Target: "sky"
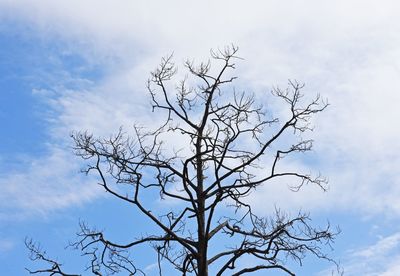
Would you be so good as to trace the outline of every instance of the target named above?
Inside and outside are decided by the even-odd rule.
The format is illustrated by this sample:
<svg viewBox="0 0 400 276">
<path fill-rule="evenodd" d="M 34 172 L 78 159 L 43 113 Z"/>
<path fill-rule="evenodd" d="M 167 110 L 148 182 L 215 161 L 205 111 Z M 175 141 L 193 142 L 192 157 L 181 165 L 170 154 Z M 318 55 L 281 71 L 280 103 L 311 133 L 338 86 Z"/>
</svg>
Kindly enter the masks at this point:
<svg viewBox="0 0 400 276">
<path fill-rule="evenodd" d="M 146 82 L 151 71 L 159 64 L 161 57 L 173 53 L 178 64 L 186 58 L 193 58 L 197 61 L 207 60 L 210 49 L 232 44 L 239 45 L 241 60 L 236 71 L 238 87 L 254 94 L 262 101 L 273 87 L 285 87 L 289 78 L 306 83 L 305 91 L 311 95 L 318 93 L 329 100 L 330 107 L 313 120 L 315 145 L 310 157 L 301 157 L 293 161 L 294 166 L 320 172 L 329 179 L 329 191 L 324 193 L 316 187 L 308 186 L 295 194 L 282 185 L 266 186 L 252 195 L 253 207 L 262 215 L 268 215 L 274 206 L 293 212 L 308 210 L 316 223 L 329 221 L 333 225 L 339 225 L 342 230 L 330 254 L 339 261 L 346 275 L 400 275 L 400 147 L 399 138 L 400 98 L 400 5 L 395 1 L 316 1 L 200 1 L 76 1 L 38 1 L 0 0 L 0 121 L 2 133 L 0 138 L 0 261 L 4 275 L 25 275 L 24 267 L 32 266 L 23 243 L 25 237 L 31 237 L 40 242 L 50 255 L 57 256 L 71 270 L 83 264 L 78 253 L 64 248 L 77 230 L 80 219 L 110 230 L 110 235 L 120 236 L 122 229 L 112 226 L 137 227 L 137 220 L 132 210 L 105 195 L 96 184 L 96 179 L 78 173 L 84 163 L 73 155 L 70 135 L 73 131 L 88 130 L 99 136 L 114 134 L 121 125 L 129 129 L 135 122 L 150 123 L 152 117 Z M 330 275 L 331 264 L 310 258 L 305 263 L 300 275 Z M 148 274 L 156 273 L 148 263 Z"/>
</svg>

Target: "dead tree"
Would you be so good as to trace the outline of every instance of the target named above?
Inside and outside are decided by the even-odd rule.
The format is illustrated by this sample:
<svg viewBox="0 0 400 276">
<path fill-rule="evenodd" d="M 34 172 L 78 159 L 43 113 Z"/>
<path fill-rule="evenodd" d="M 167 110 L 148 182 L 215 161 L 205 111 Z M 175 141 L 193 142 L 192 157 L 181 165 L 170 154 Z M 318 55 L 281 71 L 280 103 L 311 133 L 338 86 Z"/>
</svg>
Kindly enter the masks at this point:
<svg viewBox="0 0 400 276">
<path fill-rule="evenodd" d="M 324 110 L 328 105 L 318 96 L 307 103 L 303 103 L 302 84 L 291 80 L 286 90 L 275 88 L 272 94 L 279 99 L 287 110 L 287 117 L 283 119 L 274 116 L 255 101 L 256 96 L 235 92 L 232 83 L 236 77 L 226 77 L 235 67 L 237 48 L 233 46 L 217 51 L 211 51 L 211 61 L 197 65 L 189 61 L 184 63 L 189 75 L 176 85 L 173 94 L 168 87 L 177 71 L 171 56 L 164 58 L 159 66 L 152 74 L 147 87 L 150 94 L 154 113 L 159 111 L 165 120 L 155 129 L 134 126 L 134 135 L 129 135 L 121 129 L 117 134 L 110 138 L 97 138 L 86 132 L 72 134 L 77 155 L 88 161 L 87 173 L 96 172 L 99 178 L 101 187 L 110 194 L 134 206 L 151 223 L 158 227 L 158 233 L 133 238 L 131 243 L 119 244 L 108 239 L 102 232 L 90 228 L 82 222 L 75 246 L 90 258 L 89 269 L 96 275 L 120 273 L 124 271 L 132 275 L 145 273 L 135 267 L 135 259 L 128 255 L 138 246 L 148 244 L 154 248 L 158 261 L 161 276 L 161 260 L 166 260 L 183 275 L 218 275 L 240 275 L 257 271 L 278 269 L 290 275 L 296 275 L 287 267 L 287 261 L 300 263 L 307 254 L 332 261 L 323 251 L 331 244 L 337 232 L 329 227 L 319 228 L 312 227 L 308 214 L 299 213 L 292 217 L 278 210 L 266 218 L 257 216 L 246 198 L 260 186 L 277 179 L 286 179 L 291 183 L 289 188 L 297 191 L 304 185 L 315 184 L 325 191 L 327 183 L 324 178 L 297 171 L 281 171 L 279 164 L 285 156 L 311 151 L 313 140 L 302 140 L 301 134 L 310 130 L 310 117 Z M 144 194 L 156 192 L 162 200 L 174 200 L 178 202 L 172 211 L 162 214 L 145 206 L 152 204 L 142 198 Z M 169 134 L 186 142 L 173 150 L 168 143 Z M 239 262 L 244 256 L 253 258 L 255 265 L 247 266 Z M 53 269 L 49 273 L 62 275 L 58 264 L 50 259 Z M 220 66 L 216 73 L 212 73 L 211 62 Z M 288 143 L 290 134 L 293 142 Z"/>
</svg>

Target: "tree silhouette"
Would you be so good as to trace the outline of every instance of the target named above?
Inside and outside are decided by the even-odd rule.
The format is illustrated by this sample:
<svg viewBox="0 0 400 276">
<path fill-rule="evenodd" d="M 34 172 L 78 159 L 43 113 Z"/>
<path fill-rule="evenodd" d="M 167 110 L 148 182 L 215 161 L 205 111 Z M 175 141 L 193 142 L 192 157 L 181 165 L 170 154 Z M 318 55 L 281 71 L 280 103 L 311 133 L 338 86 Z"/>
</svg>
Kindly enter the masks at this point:
<svg viewBox="0 0 400 276">
<path fill-rule="evenodd" d="M 160 275 L 162 275 L 162 260 L 166 260 L 183 275 L 192 274 L 206 276 L 211 270 L 213 275 L 240 275 L 261 270 L 276 269 L 295 275 L 286 264 L 294 261 L 300 264 L 307 254 L 332 261 L 324 252 L 325 247 L 330 245 L 338 231 L 331 231 L 329 224 L 324 228 L 312 227 L 308 214 L 299 212 L 294 218 L 277 209 L 271 216 L 265 218 L 256 215 L 246 197 L 260 186 L 277 179 L 286 179 L 291 183 L 289 188 L 297 192 L 305 184 L 315 184 L 325 191 L 327 183 L 324 178 L 296 171 L 279 170 L 280 161 L 286 156 L 311 151 L 313 140 L 302 140 L 301 134 L 310 130 L 310 119 L 313 114 L 323 111 L 328 105 L 318 96 L 304 105 L 301 91 L 304 85 L 291 80 L 286 90 L 276 88 L 271 92 L 287 107 L 287 119 L 277 118 L 256 102 L 255 96 L 236 92 L 231 85 L 236 77 L 226 77 L 235 67 L 238 48 L 233 46 L 211 52 L 211 60 L 219 65 L 219 69 L 212 74 L 211 61 L 197 65 L 190 61 L 184 62 L 189 74 L 170 93 L 169 84 L 177 72 L 171 56 L 163 59 L 157 69 L 153 72 L 147 86 L 150 95 L 154 112 L 161 112 L 164 120 L 157 128 L 134 126 L 134 135 L 129 135 L 122 130 L 110 138 L 97 138 L 87 132 L 79 132 L 72 135 L 75 145 L 76 154 L 89 162 L 86 173 L 97 172 L 102 188 L 115 197 L 136 207 L 147 220 L 158 228 L 159 232 L 137 237 L 131 243 L 121 244 L 108 240 L 104 233 L 81 222 L 77 240 L 71 245 L 90 258 L 88 269 L 95 275 L 122 273 L 144 275 L 130 255 L 138 245 L 148 244 L 154 248 L 157 257 Z M 52 275 L 69 275 L 63 273 L 59 263 L 49 258 L 31 241 L 26 241 L 33 257 L 49 263 L 52 267 L 46 270 L 29 271 L 33 273 L 46 272 Z M 175 200 L 173 210 L 166 212 L 147 208 L 149 194 L 156 194 L 163 200 Z M 240 259 L 253 257 L 251 265 L 244 264 Z"/>
</svg>

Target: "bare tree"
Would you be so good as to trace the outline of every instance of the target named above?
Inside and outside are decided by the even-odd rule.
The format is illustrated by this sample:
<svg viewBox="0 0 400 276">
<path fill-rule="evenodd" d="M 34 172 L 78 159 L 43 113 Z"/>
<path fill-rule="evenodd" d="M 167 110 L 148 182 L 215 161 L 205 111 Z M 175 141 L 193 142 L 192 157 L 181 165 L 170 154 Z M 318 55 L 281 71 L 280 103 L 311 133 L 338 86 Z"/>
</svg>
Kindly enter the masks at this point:
<svg viewBox="0 0 400 276">
<path fill-rule="evenodd" d="M 170 92 L 169 85 L 177 71 L 171 56 L 164 58 L 158 68 L 152 73 L 147 87 L 151 96 L 153 111 L 162 112 L 164 119 L 160 126 L 153 130 L 138 126 L 134 126 L 134 135 L 127 135 L 122 129 L 110 139 L 97 138 L 86 132 L 73 133 L 76 154 L 89 162 L 86 173 L 97 172 L 100 184 L 108 193 L 136 207 L 147 220 L 158 228 L 158 233 L 151 234 L 134 238 L 130 243 L 120 244 L 107 239 L 104 233 L 81 223 L 77 241 L 71 245 L 90 257 L 89 269 L 96 275 L 120 273 L 124 271 L 130 274 L 145 274 L 142 270 L 137 269 L 129 253 L 139 245 L 150 244 L 156 253 L 161 276 L 162 260 L 166 260 L 183 275 L 192 274 L 206 276 L 211 270 L 214 275 L 240 275 L 261 270 L 277 269 L 295 276 L 286 263 L 295 261 L 300 264 L 307 254 L 332 261 L 323 251 L 331 243 L 338 232 L 327 225 L 324 229 L 311 226 L 308 214 L 299 212 L 294 218 L 279 210 L 267 218 L 257 216 L 246 198 L 260 186 L 277 179 L 287 179 L 291 183 L 289 188 L 297 191 L 305 184 L 315 184 L 325 191 L 327 183 L 324 178 L 296 171 L 283 171 L 279 169 L 280 162 L 285 156 L 311 151 L 313 140 L 302 140 L 301 134 L 310 130 L 310 119 L 313 114 L 323 111 L 328 105 L 318 96 L 307 103 L 303 103 L 301 91 L 304 85 L 291 80 L 286 90 L 275 88 L 272 94 L 282 101 L 288 111 L 286 119 L 275 117 L 255 102 L 255 96 L 235 92 L 231 84 L 236 77 L 226 77 L 235 67 L 238 48 L 234 46 L 211 52 L 212 61 L 220 66 L 216 73 L 211 73 L 211 61 L 197 65 L 189 61 L 185 63 L 189 75 L 175 86 L 174 94 Z M 151 203 L 143 198 L 146 193 L 156 193 L 162 200 L 176 200 L 173 211 L 162 213 L 147 207 Z M 35 255 L 40 259 L 49 262 L 53 269 L 47 271 L 52 275 L 63 275 L 57 262 Z M 182 144 L 176 150 L 168 146 L 168 135 L 179 138 L 188 144 Z M 254 258 L 250 266 L 240 263 L 242 258 Z M 297 141 L 288 143 L 288 134 Z M 35 247 L 30 247 L 31 251 L 38 253 Z"/>
</svg>

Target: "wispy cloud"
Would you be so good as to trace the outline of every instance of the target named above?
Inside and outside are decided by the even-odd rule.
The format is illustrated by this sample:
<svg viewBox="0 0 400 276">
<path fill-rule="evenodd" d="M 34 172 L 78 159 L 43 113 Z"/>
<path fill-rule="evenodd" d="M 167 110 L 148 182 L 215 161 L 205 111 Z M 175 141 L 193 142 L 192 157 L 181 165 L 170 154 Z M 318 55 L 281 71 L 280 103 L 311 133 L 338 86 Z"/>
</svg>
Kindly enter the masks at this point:
<svg viewBox="0 0 400 276">
<path fill-rule="evenodd" d="M 85 181 L 79 174 L 79 165 L 71 154 L 64 149 L 60 149 L 56 147 L 52 147 L 49 155 L 41 158 L 33 158 L 20 165 L 26 169 L 19 169 L 13 172 L 3 173 L 0 183 L 2 190 L 0 197 L 0 220 L 21 219 L 42 215 L 46 216 L 53 211 L 73 206 L 77 206 L 94 198 L 99 196 L 98 190 L 96 189 L 94 183 L 90 183 L 87 178 Z"/>
<path fill-rule="evenodd" d="M 376 276 L 380 275 L 391 276 L 399 275 L 400 271 L 399 261 L 400 263 L 400 232 L 395 233 L 384 237 L 380 237 L 375 243 L 368 246 L 356 249 L 350 250 L 347 253 L 343 258 L 343 263 L 341 264 L 344 270 L 344 275 L 353 276 L 357 275 Z M 331 270 L 326 270 L 319 273 L 318 275 L 331 275 Z"/>
<path fill-rule="evenodd" d="M 396 125 L 400 112 L 396 105 L 400 101 L 397 91 L 400 54 L 399 47 L 397 16 L 396 11 L 399 4 L 395 1 L 385 1 L 379 5 L 371 1 L 336 1 L 329 4 L 318 1 L 284 4 L 280 1 L 257 1 L 251 5 L 229 1 L 221 1 L 217 3 L 206 2 L 182 5 L 179 1 L 137 3 L 121 1 L 110 3 L 94 1 L 40 1 L 36 2 L 16 1 L 3 1 L 0 5 L 3 9 L 2 17 L 7 17 L 6 12 L 10 12 L 19 20 L 31 23 L 45 37 L 61 38 L 71 51 L 75 51 L 85 57 L 88 64 L 102 62 L 107 68 L 107 76 L 88 89 L 70 89 L 55 87 L 56 97 L 50 97 L 50 106 L 57 111 L 50 131 L 59 139 L 71 130 L 88 129 L 101 135 L 110 133 L 121 125 L 130 126 L 135 120 L 149 122 L 144 84 L 149 72 L 158 62 L 160 57 L 175 50 L 178 63 L 185 57 L 194 57 L 198 60 L 207 56 L 207 49 L 233 42 L 239 44 L 246 59 L 239 68 L 238 86 L 255 93 L 261 98 L 274 84 L 285 85 L 287 77 L 306 81 L 310 93 L 319 92 L 333 104 L 325 114 L 321 114 L 315 122 L 317 127 L 313 134 L 316 140 L 315 168 L 330 178 L 331 190 L 327 196 L 311 187 L 306 187 L 304 193 L 290 194 L 285 187 L 271 187 L 258 191 L 257 198 L 268 198 L 272 191 L 281 195 L 277 203 L 287 207 L 320 210 L 338 208 L 370 214 L 400 215 L 400 206 L 397 199 L 400 195 L 400 178 L 396 173 L 400 160 L 394 153 L 400 150 L 397 138 L 400 134 Z M 20 172 L 5 178 L 10 182 L 26 183 L 33 177 Z M 55 169 L 50 177 L 64 183 L 63 177 L 68 175 Z M 36 165 L 30 165 L 29 172 L 47 174 Z M 64 154 L 55 149 L 48 158 Z M 300 161 L 297 166 L 308 170 L 309 166 Z M 37 175 L 36 179 L 49 183 L 47 179 Z M 37 162 L 49 163 L 45 159 Z M 12 202 L 22 202 L 18 198 Z"/>
</svg>

